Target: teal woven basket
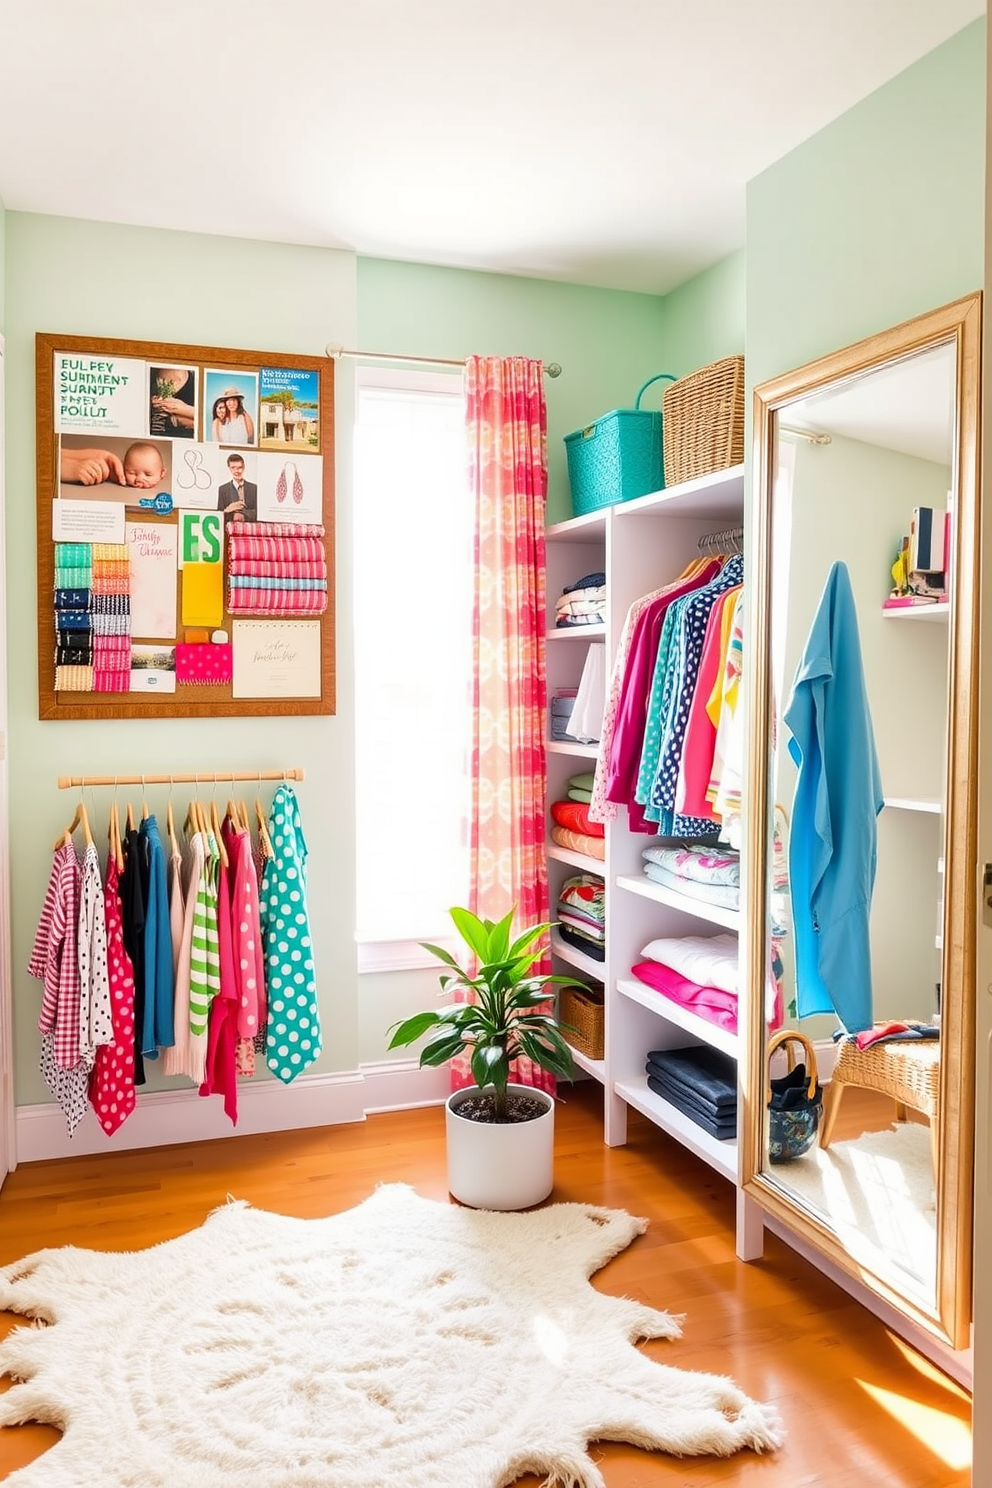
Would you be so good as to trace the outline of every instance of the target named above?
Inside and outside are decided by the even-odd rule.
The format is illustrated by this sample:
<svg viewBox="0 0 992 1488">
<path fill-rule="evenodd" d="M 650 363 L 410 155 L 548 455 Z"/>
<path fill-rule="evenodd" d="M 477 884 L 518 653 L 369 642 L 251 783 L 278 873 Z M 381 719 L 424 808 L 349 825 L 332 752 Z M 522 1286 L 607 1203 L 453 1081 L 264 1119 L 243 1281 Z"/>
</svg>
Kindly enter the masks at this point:
<svg viewBox="0 0 992 1488">
<path fill-rule="evenodd" d="M 672 374 L 660 373 L 649 378 L 639 389 L 633 409 L 618 409 L 604 415 L 589 427 L 564 436 L 573 511 L 575 515 L 581 515 L 662 489 L 664 485 L 661 413 L 640 408 L 641 398 L 648 387 L 659 380 L 676 381 Z"/>
</svg>

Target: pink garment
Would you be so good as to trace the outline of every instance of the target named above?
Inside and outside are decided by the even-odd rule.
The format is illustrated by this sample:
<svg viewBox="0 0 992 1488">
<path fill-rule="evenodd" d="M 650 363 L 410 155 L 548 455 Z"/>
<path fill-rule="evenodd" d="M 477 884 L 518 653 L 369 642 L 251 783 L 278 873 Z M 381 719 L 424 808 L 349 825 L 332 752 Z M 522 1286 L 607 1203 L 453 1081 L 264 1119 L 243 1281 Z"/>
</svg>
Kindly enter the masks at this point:
<svg viewBox="0 0 992 1488">
<path fill-rule="evenodd" d="M 238 983 L 233 956 L 230 866 L 220 859 L 217 901 L 218 945 L 220 968 L 220 987 L 210 1004 L 206 1061 L 203 1081 L 198 1094 L 205 1097 L 215 1093 L 223 1095 L 224 1110 L 233 1125 L 237 1125 L 237 1077 L 236 1060 L 238 997 Z"/>
<path fill-rule="evenodd" d="M 252 531 L 233 532 L 228 535 L 228 550 L 232 569 L 236 560 L 240 561 L 236 572 L 252 572 L 256 570 L 242 566 L 244 560 L 300 563 L 306 561 L 325 565 L 325 553 L 323 541 L 318 537 L 288 536 L 257 536 L 255 530 L 256 524 L 252 524 Z"/>
<path fill-rule="evenodd" d="M 701 986 L 660 963 L 648 960 L 637 963 L 630 969 L 636 978 L 679 1005 L 688 1009 L 703 1019 L 732 1033 L 737 1033 L 737 997 L 733 994 L 714 987 Z"/>
<path fill-rule="evenodd" d="M 107 936 L 107 963 L 110 989 L 113 1043 L 98 1046 L 89 1086 L 89 1099 L 101 1127 L 108 1136 L 113 1136 L 136 1106 L 134 1039 L 134 981 L 132 964 L 123 940 L 122 913 L 116 860 L 111 854 L 107 864 L 104 887 L 104 908 Z"/>
<path fill-rule="evenodd" d="M 717 820 L 707 795 L 714 759 L 716 728 L 709 715 L 707 705 L 714 686 L 723 668 L 725 657 L 722 647 L 723 635 L 723 615 L 727 603 L 735 604 L 743 588 L 737 586 L 720 595 L 710 611 L 705 632 L 697 678 L 689 710 L 676 790 L 675 809 L 678 813 L 708 820 Z"/>
<path fill-rule="evenodd" d="M 232 552 L 229 557 L 228 574 L 260 577 L 274 579 L 288 579 L 303 578 L 327 580 L 327 565 L 325 560 L 291 559 L 272 560 L 239 555 Z"/>
<path fill-rule="evenodd" d="M 257 522 L 252 525 L 250 536 L 257 538 L 271 537 L 314 538 L 322 538 L 325 534 L 324 525 L 319 523 L 303 524 L 272 522 Z"/>
<path fill-rule="evenodd" d="M 261 932 L 258 882 L 249 833 L 238 830 L 228 818 L 222 826 L 222 834 L 231 864 L 232 954 L 238 994 L 238 1010 L 237 1029 L 239 1040 L 253 1040 L 264 1027 L 266 1020 L 265 967 Z"/>
<path fill-rule="evenodd" d="M 671 585 L 642 612 L 635 624 L 615 722 L 606 783 L 606 800 L 635 809 L 639 819 L 643 816 L 641 810 L 635 806 L 634 795 L 639 769 L 652 683 L 662 629 L 668 608 L 672 602 L 703 587 L 720 571 L 720 560 L 712 559 L 689 579 Z M 632 815 L 632 829 L 657 831 L 657 823 L 635 827 Z"/>
<path fill-rule="evenodd" d="M 38 1027 L 41 1034 L 51 1034 L 55 1062 L 60 1068 L 73 1069 L 79 1062 L 80 997 L 81 993 L 78 957 L 78 929 L 81 887 L 81 867 L 72 840 L 67 836 L 55 851 L 45 899 L 28 968 L 29 974 L 43 981 L 44 987 Z"/>
<path fill-rule="evenodd" d="M 175 959 L 174 1020 L 174 1045 L 163 1050 L 163 1070 L 168 1075 L 184 1075 L 198 1083 L 203 1079 L 203 1052 L 200 1041 L 190 1033 L 190 961 L 193 924 L 199 880 L 203 871 L 205 849 L 203 837 L 197 832 L 191 838 L 188 845 L 188 872 L 186 877 L 182 932 L 178 954 Z"/>
</svg>

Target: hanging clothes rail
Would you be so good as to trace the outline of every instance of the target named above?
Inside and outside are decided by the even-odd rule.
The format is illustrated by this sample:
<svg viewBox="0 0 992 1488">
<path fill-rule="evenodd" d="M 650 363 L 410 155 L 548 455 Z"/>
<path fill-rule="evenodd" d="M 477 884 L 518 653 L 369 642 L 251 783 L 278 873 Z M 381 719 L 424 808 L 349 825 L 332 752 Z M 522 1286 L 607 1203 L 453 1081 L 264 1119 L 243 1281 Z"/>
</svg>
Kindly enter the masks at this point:
<svg viewBox="0 0 992 1488">
<path fill-rule="evenodd" d="M 699 537 L 697 546 L 700 552 L 711 553 L 743 553 L 744 532 L 743 527 L 738 526 L 717 532 L 705 533 Z"/>
<path fill-rule="evenodd" d="M 404 362 L 417 365 L 434 365 L 456 367 L 464 367 L 465 359 L 435 357 L 373 351 L 364 351 L 348 349 L 335 343 L 328 343 L 324 353 L 330 358 L 336 360 L 343 357 L 364 360 L 383 360 L 393 362 Z M 554 379 L 561 375 L 562 367 L 558 362 L 544 363 L 544 373 L 550 378 Z"/>
<path fill-rule="evenodd" d="M 58 776 L 58 789 L 106 786 L 166 784 L 170 785 L 190 783 L 209 785 L 217 783 L 237 781 L 304 781 L 306 771 L 300 767 L 283 770 L 240 771 L 223 771 L 196 773 L 108 775 L 96 776 Z"/>
</svg>

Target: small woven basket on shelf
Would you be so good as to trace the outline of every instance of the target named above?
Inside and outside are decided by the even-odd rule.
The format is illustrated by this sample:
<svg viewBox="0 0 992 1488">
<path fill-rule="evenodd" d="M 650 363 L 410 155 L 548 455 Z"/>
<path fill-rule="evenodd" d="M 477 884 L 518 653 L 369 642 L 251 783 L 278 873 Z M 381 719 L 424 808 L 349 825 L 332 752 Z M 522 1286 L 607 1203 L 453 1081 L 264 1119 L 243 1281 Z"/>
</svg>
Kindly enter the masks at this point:
<svg viewBox="0 0 992 1488">
<path fill-rule="evenodd" d="M 558 1015 L 562 1036 L 571 1046 L 593 1059 L 602 1059 L 604 1054 L 604 1006 L 602 993 L 591 988 L 574 986 L 561 987 L 558 998 Z"/>
<path fill-rule="evenodd" d="M 744 458 L 744 356 L 735 354 L 681 378 L 665 389 L 663 397 L 663 446 L 665 487 L 669 487 L 740 464 Z"/>
</svg>

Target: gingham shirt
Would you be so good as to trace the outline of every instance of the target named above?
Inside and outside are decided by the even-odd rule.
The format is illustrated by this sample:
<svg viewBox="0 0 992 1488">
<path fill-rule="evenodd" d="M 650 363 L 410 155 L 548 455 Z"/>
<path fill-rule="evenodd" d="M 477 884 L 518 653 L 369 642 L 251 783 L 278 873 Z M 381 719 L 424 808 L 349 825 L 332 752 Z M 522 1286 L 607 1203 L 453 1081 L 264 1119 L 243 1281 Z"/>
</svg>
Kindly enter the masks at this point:
<svg viewBox="0 0 992 1488">
<path fill-rule="evenodd" d="M 29 974 L 42 980 L 44 987 L 38 1026 L 41 1033 L 53 1035 L 53 1051 L 56 1065 L 70 1070 L 80 1062 L 80 978 L 78 954 L 78 931 L 80 904 L 81 867 L 72 841 L 63 841 L 55 851 L 48 887 L 28 967 Z"/>
</svg>

